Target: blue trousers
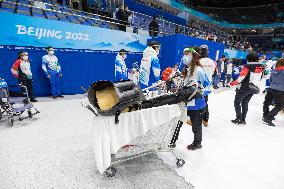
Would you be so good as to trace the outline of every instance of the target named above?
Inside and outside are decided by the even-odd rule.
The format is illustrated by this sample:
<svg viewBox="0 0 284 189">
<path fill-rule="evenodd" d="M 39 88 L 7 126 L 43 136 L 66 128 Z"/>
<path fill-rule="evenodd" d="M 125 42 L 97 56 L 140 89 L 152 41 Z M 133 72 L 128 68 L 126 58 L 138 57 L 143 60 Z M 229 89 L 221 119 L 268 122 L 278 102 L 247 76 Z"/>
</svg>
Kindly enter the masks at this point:
<svg viewBox="0 0 284 189">
<path fill-rule="evenodd" d="M 218 86 L 219 80 L 220 82 L 221 75 L 216 75 L 214 78 L 213 84 L 214 86 Z"/>
<path fill-rule="evenodd" d="M 50 80 L 49 78 L 50 82 L 51 90 L 53 96 L 57 96 L 61 95 L 60 91 L 60 87 L 61 79 L 59 75 L 61 74 L 58 73 L 54 73 L 50 74 L 51 76 Z"/>
</svg>

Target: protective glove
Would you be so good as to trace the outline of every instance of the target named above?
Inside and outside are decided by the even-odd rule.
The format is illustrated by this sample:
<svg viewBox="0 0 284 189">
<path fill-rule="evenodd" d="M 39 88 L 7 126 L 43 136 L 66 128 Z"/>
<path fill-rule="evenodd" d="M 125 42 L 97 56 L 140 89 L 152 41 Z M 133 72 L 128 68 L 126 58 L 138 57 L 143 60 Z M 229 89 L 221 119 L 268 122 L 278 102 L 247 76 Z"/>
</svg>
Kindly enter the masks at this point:
<svg viewBox="0 0 284 189">
<path fill-rule="evenodd" d="M 230 82 L 230 86 L 238 85 L 239 84 L 238 80 L 237 80 Z"/>
</svg>

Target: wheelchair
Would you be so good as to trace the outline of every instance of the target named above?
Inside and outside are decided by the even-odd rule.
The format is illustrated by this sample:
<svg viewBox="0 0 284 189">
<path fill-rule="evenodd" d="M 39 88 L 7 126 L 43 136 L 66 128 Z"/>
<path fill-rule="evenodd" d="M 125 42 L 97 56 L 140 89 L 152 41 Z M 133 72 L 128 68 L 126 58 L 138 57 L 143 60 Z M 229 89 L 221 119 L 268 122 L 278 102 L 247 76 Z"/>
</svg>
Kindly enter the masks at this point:
<svg viewBox="0 0 284 189">
<path fill-rule="evenodd" d="M 19 121 L 21 121 L 28 118 L 32 118 L 36 114 L 40 113 L 33 105 L 30 101 L 28 95 L 27 89 L 26 87 L 22 85 L 8 86 L 5 80 L 1 78 L 0 79 L 0 120 L 1 120 L 5 117 L 7 117 L 10 126 L 13 126 L 15 121 L 15 117 L 18 117 Z M 27 112 L 28 116 L 22 116 L 24 112 Z M 22 92 L 17 92 L 17 91 L 21 91 Z"/>
</svg>

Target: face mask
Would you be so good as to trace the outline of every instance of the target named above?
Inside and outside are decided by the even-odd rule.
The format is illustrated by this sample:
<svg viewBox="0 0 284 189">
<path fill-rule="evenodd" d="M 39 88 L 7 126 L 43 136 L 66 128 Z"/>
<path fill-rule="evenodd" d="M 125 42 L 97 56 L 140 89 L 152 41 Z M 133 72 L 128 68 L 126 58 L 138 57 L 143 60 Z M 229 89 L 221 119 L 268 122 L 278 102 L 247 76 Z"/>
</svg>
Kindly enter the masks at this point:
<svg viewBox="0 0 284 189">
<path fill-rule="evenodd" d="M 54 51 L 49 51 L 50 56 L 51 55 L 54 55 Z"/>
<path fill-rule="evenodd" d="M 157 56 L 158 54 L 159 56 L 160 50 L 155 51 L 157 52 Z"/>
<path fill-rule="evenodd" d="M 183 63 L 187 65 L 192 61 L 192 57 L 188 55 L 184 55 L 186 56 L 183 56 Z"/>
<path fill-rule="evenodd" d="M 22 59 L 26 61 L 28 60 L 28 56 L 23 56 Z"/>
</svg>

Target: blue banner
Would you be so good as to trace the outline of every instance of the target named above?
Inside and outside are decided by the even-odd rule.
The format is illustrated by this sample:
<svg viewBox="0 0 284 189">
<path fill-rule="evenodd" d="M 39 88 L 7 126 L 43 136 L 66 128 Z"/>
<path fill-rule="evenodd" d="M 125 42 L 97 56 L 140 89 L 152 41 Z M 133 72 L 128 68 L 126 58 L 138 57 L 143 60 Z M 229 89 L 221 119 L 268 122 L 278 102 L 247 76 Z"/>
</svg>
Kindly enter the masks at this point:
<svg viewBox="0 0 284 189">
<path fill-rule="evenodd" d="M 2 28 L 0 38 L 0 45 L 8 45 L 27 46 L 42 47 L 51 46 L 57 48 L 85 49 L 118 51 L 122 48 L 133 52 L 141 52 L 146 48 L 147 40 L 150 37 L 131 33 L 108 29 L 65 22 L 58 21 L 15 14 L 0 12 L 1 28 Z"/>
<path fill-rule="evenodd" d="M 246 59 L 247 53 L 247 52 L 235 50 L 227 49 L 225 49 L 224 52 L 225 56 L 228 58 L 244 59 Z"/>
<path fill-rule="evenodd" d="M 87 88 L 94 82 L 100 80 L 114 80 L 115 61 L 117 52 L 99 50 L 67 49 L 56 49 L 56 55 L 59 60 L 62 70 L 63 75 L 62 79 L 61 88 L 62 94 L 74 94 L 83 93 L 80 86 Z M 0 46 L 0 78 L 4 78 L 9 85 L 14 85 L 19 82 L 12 76 L 11 69 L 12 66 L 18 56 L 18 51 L 27 51 L 29 54 L 29 58 L 33 75 L 33 91 L 36 96 L 46 96 L 51 94 L 49 81 L 44 73 L 42 69 L 42 56 L 46 55 L 46 49 L 39 47 L 6 46 Z M 133 52 L 127 54 L 126 62 L 127 68 L 131 69 L 134 62 L 140 62 L 143 53 Z M 4 85 L 0 79 L 0 85 Z"/>
</svg>

